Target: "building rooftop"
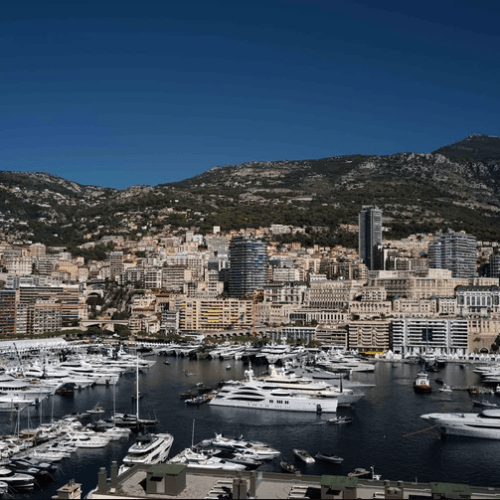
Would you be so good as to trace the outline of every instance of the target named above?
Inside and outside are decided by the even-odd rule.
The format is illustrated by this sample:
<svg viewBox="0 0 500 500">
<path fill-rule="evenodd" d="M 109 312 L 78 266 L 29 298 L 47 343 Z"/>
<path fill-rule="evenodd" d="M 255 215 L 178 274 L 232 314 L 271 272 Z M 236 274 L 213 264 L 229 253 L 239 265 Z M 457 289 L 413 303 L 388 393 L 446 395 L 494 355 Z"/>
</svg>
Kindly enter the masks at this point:
<svg viewBox="0 0 500 500">
<path fill-rule="evenodd" d="M 240 498 L 282 499 L 295 498 L 386 498 L 469 498 L 473 499 L 500 498 L 500 489 L 475 487 L 460 484 L 403 482 L 404 481 L 373 480 L 341 476 L 326 475 L 322 476 L 296 475 L 254 471 L 234 472 L 219 470 L 194 469 L 181 465 L 162 464 L 156 465 L 136 465 L 121 475 L 117 474 L 117 467 L 115 462 L 111 469 L 111 479 L 107 479 L 109 473 L 102 467 L 98 477 L 98 485 L 86 498 L 99 499 L 161 498 L 165 499 Z M 67 485 L 58 490 L 59 496 L 54 498 L 67 498 Z"/>
</svg>

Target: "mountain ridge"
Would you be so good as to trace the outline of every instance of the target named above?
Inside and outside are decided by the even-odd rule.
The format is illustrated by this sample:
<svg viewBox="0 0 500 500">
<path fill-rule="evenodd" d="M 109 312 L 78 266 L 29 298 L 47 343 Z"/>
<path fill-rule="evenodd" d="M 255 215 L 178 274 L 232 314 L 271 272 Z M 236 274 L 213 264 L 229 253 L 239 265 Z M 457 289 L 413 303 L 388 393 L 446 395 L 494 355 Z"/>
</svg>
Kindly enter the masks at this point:
<svg viewBox="0 0 500 500">
<path fill-rule="evenodd" d="M 336 236 L 331 241 L 341 242 L 346 236 L 337 227 L 342 224 L 356 224 L 361 205 L 376 204 L 384 211 L 384 224 L 389 235 L 396 237 L 416 232 L 432 232 L 442 228 L 464 229 L 482 239 L 500 239 L 500 137 L 472 134 L 463 140 L 437 149 L 431 153 L 397 153 L 389 155 L 343 155 L 317 159 L 265 161 L 213 167 L 197 176 L 173 183 L 166 183 L 155 186 L 135 185 L 122 190 L 82 185 L 47 173 L 0 172 L 0 213 L 3 218 L 4 234 L 8 229 L 20 240 L 39 240 L 46 243 L 79 245 L 86 241 L 97 241 L 105 235 L 120 234 L 128 237 L 160 230 L 165 227 L 175 230 L 190 228 L 203 232 L 209 232 L 215 224 L 227 230 L 278 223 L 306 227 L 311 235 L 327 231 Z"/>
</svg>

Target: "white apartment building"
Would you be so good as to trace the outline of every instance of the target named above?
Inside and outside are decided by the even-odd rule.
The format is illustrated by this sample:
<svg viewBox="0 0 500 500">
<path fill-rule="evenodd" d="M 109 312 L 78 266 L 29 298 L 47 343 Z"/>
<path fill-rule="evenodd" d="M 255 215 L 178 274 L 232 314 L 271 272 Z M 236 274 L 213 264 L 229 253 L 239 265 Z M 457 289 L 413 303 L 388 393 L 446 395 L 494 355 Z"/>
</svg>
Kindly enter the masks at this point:
<svg viewBox="0 0 500 500">
<path fill-rule="evenodd" d="M 392 348 L 393 352 L 404 356 L 411 355 L 419 355 L 430 351 L 450 354 L 465 355 L 468 351 L 468 327 L 467 320 L 459 319 L 417 318 L 402 318 L 393 321 L 391 326 Z"/>
</svg>

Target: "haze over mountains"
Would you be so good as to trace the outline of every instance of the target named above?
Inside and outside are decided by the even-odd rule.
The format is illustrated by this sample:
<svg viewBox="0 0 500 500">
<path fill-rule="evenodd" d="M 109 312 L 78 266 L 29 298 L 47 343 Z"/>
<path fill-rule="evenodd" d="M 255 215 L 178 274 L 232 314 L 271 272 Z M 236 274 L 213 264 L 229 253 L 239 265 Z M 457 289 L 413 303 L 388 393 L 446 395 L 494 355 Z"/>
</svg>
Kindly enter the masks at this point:
<svg viewBox="0 0 500 500">
<path fill-rule="evenodd" d="M 362 205 L 377 204 L 383 211 L 387 237 L 399 237 L 418 232 L 433 232 L 439 229 L 465 230 L 483 240 L 500 240 L 500 137 L 472 134 L 464 140 L 442 147 L 431 153 L 400 153 L 386 156 L 352 155 L 306 160 L 287 160 L 215 167 L 200 175 L 180 182 L 149 186 L 132 186 L 123 190 L 81 185 L 47 173 L 0 172 L 0 222 L 6 235 L 12 239 L 38 241 L 51 245 L 76 245 L 90 241 L 98 241 L 103 235 L 116 234 L 131 237 L 148 232 L 157 233 L 167 227 L 174 231 L 183 227 L 205 232 L 218 224 L 223 230 L 283 223 L 308 228 L 308 234 L 335 234 L 335 241 L 340 242 L 347 237 L 338 224 L 357 224 L 357 217 Z M 352 237 L 347 243 L 354 244 Z"/>
</svg>

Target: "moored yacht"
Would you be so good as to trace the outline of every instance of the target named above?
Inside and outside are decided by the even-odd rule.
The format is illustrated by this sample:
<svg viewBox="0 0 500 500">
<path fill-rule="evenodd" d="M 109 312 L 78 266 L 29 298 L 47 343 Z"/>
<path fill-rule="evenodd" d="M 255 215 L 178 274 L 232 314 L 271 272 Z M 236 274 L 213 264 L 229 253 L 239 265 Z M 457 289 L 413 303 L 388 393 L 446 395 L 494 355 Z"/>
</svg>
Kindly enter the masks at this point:
<svg viewBox="0 0 500 500">
<path fill-rule="evenodd" d="M 420 393 L 429 393 L 433 390 L 430 383 L 429 378 L 426 372 L 422 371 L 418 373 L 416 378 L 414 382 L 414 388 L 415 392 Z"/>
<path fill-rule="evenodd" d="M 323 394 L 336 393 L 338 397 L 338 406 L 350 406 L 356 403 L 364 397 L 365 393 L 360 391 L 356 392 L 351 389 L 343 387 L 342 379 L 337 378 L 339 381 L 339 387 L 336 386 L 323 380 L 314 380 L 308 377 L 302 376 L 297 377 L 294 371 L 287 371 L 287 365 L 281 369 L 277 369 L 272 363 L 269 367 L 269 375 L 258 379 L 266 383 L 264 388 L 286 388 L 293 389 L 293 391 L 302 394 Z"/>
<path fill-rule="evenodd" d="M 291 388 L 270 387 L 266 386 L 266 382 L 255 380 L 253 371 L 250 367 L 245 373 L 248 381 L 237 384 L 224 385 L 208 404 L 214 406 L 271 410 L 336 413 L 338 403 L 338 391 L 320 391 L 310 394 L 301 393 Z"/>
<path fill-rule="evenodd" d="M 174 438 L 170 433 L 159 433 L 157 434 L 150 434 L 138 436 L 135 443 L 130 447 L 126 456 L 124 457 L 123 462 L 125 466 L 131 466 L 135 464 L 154 464 L 164 462 L 167 460 Z"/>
<path fill-rule="evenodd" d="M 34 485 L 34 478 L 32 475 L 20 473 L 15 472 L 7 468 L 3 467 L 0 470 L 0 481 L 7 483 L 8 486 L 16 490 L 23 489 L 33 489 Z"/>
<path fill-rule="evenodd" d="M 435 425 L 438 426 L 444 435 L 453 435 L 477 438 L 496 439 L 500 439 L 500 409 L 485 409 L 479 413 L 433 413 L 420 415 L 422 419 L 428 420 Z"/>
</svg>

